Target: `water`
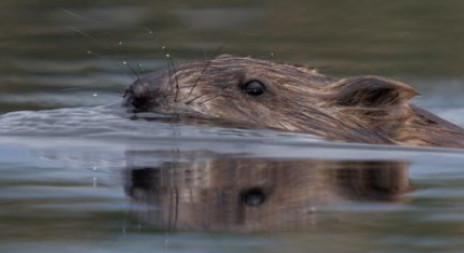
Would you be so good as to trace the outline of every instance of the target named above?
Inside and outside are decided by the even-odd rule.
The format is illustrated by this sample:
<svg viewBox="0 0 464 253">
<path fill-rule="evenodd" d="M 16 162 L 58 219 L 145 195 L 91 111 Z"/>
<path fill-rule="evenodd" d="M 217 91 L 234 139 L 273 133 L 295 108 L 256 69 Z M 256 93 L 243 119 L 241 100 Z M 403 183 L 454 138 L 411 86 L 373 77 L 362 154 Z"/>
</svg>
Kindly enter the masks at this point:
<svg viewBox="0 0 464 253">
<path fill-rule="evenodd" d="M 145 114 L 135 119 L 120 107 L 121 93 L 136 75 L 170 65 L 165 55 L 170 54 L 176 63 L 211 57 L 216 51 L 318 66 L 323 73 L 336 76 L 375 74 L 395 78 L 411 84 L 423 94 L 414 102 L 460 125 L 464 126 L 463 73 L 463 4 L 456 1 L 339 1 L 279 1 L 167 2 L 134 1 L 129 4 L 118 1 L 100 1 L 96 3 L 78 1 L 0 2 L 3 24 L 0 28 L 0 113 L 0 252 L 393 252 L 462 252 L 464 227 L 464 154 L 458 150 L 427 148 L 410 148 L 329 142 L 313 136 L 259 129 L 239 129 L 207 124 L 195 125 L 172 121 L 161 115 Z"/>
</svg>

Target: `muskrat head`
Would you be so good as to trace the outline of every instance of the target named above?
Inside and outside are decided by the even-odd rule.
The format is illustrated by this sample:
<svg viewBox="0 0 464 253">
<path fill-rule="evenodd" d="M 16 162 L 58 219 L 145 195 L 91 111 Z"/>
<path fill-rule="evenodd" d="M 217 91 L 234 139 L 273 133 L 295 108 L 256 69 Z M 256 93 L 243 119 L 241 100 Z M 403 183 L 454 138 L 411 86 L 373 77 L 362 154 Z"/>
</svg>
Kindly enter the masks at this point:
<svg viewBox="0 0 464 253">
<path fill-rule="evenodd" d="M 364 76 L 337 80 L 320 74 L 315 69 L 302 66 L 284 64 L 244 57 L 222 55 L 211 60 L 191 63 L 150 74 L 138 79 L 125 92 L 125 102 L 134 110 L 183 115 L 213 119 L 260 128 L 269 128 L 310 133 L 336 140 L 370 143 L 394 143 L 420 145 L 439 145 L 416 133 L 421 129 L 437 128 L 436 119 L 431 120 L 429 115 L 425 115 L 416 108 L 409 105 L 410 99 L 418 94 L 413 88 L 403 83 L 375 76 Z M 452 132 L 459 128 L 451 124 L 440 119 L 441 132 L 445 128 Z"/>
</svg>

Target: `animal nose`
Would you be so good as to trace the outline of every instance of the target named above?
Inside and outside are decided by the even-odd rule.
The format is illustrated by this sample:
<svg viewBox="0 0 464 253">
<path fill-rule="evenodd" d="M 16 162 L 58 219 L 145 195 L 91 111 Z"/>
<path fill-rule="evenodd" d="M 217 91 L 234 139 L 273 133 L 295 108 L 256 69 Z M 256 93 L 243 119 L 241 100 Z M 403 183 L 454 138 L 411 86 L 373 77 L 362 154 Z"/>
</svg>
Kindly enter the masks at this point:
<svg viewBox="0 0 464 253">
<path fill-rule="evenodd" d="M 132 107 L 133 109 L 137 109 L 142 110 L 147 109 L 151 100 L 152 95 L 153 96 L 152 92 L 150 88 L 150 84 L 146 82 L 140 82 L 140 80 L 136 80 L 131 86 L 127 88 L 125 92 L 123 98 L 124 96 L 125 101 L 124 105 L 128 107 Z"/>
</svg>

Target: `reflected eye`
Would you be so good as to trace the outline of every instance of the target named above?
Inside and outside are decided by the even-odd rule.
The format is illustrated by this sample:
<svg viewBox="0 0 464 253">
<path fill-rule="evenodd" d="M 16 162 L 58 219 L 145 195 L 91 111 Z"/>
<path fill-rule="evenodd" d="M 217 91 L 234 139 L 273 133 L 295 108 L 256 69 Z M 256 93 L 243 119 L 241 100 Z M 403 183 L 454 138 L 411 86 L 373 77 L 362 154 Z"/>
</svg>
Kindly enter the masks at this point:
<svg viewBox="0 0 464 253">
<path fill-rule="evenodd" d="M 266 200 L 266 196 L 262 189 L 261 189 L 257 187 L 255 188 L 248 189 L 242 192 L 240 197 L 241 199 L 242 204 L 246 206 L 255 207 L 262 205 L 265 201 Z"/>
<path fill-rule="evenodd" d="M 263 94 L 265 90 L 265 88 L 264 84 L 259 81 L 255 80 L 254 80 L 247 82 L 242 88 L 246 94 L 257 97 Z"/>
</svg>

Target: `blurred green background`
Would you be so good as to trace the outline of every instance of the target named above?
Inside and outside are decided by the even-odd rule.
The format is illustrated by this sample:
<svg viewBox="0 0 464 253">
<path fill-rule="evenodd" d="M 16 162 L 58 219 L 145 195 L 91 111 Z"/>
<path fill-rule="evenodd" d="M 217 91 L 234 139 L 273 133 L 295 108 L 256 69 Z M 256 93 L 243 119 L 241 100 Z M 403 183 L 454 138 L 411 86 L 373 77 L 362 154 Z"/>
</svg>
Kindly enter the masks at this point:
<svg viewBox="0 0 464 253">
<path fill-rule="evenodd" d="M 60 1 L 56 0 L 26 1 L 3 0 L 0 4 L 2 23 L 0 27 L 0 53 L 2 60 L 0 64 L 1 93 L 0 102 L 4 111 L 33 108 L 50 108 L 83 104 L 54 103 L 41 98 L 25 100 L 22 96 L 31 92 L 56 91 L 71 88 L 92 92 L 96 89 L 118 93 L 132 80 L 127 66 L 120 66 L 122 61 L 127 61 L 136 72 L 150 71 L 166 65 L 165 54 L 169 53 L 177 63 L 213 57 L 217 52 L 306 64 L 321 68 L 323 73 L 339 76 L 349 75 L 372 74 L 387 76 L 408 82 L 423 92 L 431 89 L 436 93 L 463 94 L 464 38 L 464 2 L 455 0 L 397 0 L 391 1 L 369 0 L 345 1 L 340 0 L 278 1 L 149 1 L 145 0 L 125 1 Z M 89 104 L 108 102 L 100 100 Z"/>
</svg>

